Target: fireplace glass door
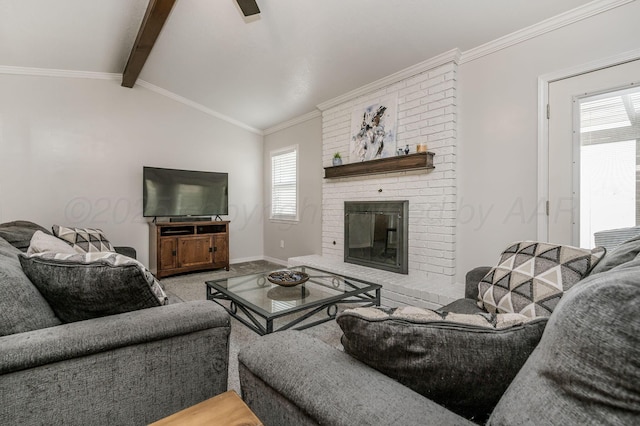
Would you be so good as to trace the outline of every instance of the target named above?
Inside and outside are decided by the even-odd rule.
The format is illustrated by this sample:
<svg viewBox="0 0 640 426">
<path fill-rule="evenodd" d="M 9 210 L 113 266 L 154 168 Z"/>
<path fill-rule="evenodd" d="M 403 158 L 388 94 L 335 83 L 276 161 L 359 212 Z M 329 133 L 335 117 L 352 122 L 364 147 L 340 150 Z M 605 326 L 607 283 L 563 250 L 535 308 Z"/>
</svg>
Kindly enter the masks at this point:
<svg viewBox="0 0 640 426">
<path fill-rule="evenodd" d="M 384 202 L 345 202 L 345 262 L 353 263 L 385 270 L 407 274 L 407 239 L 408 201 Z"/>
</svg>

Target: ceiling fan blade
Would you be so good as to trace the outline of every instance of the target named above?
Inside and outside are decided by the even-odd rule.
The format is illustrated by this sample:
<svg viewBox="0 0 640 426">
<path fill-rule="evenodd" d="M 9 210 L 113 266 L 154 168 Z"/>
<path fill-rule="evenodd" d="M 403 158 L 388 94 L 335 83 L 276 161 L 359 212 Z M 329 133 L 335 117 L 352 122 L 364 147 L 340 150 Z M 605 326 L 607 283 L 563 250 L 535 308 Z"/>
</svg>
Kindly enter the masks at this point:
<svg viewBox="0 0 640 426">
<path fill-rule="evenodd" d="M 244 15 L 245 16 L 249 16 L 257 14 L 261 13 L 260 12 L 260 10 L 255 0 L 237 0 L 237 2 L 242 11 Z"/>
</svg>

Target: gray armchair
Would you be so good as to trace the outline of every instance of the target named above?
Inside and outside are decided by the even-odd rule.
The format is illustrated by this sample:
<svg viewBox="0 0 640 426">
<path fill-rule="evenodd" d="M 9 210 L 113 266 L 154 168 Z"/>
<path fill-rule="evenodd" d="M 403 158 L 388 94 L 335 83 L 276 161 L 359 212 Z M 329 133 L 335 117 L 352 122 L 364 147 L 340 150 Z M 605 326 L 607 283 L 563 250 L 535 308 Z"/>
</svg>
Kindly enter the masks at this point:
<svg viewBox="0 0 640 426">
<path fill-rule="evenodd" d="M 640 235 L 640 226 L 633 227 L 614 229 L 596 232 L 594 234 L 595 246 L 604 246 L 607 250 L 611 250 L 628 240 L 636 236 Z"/>
<path fill-rule="evenodd" d="M 78 425 L 141 425 L 150 423 L 227 390 L 228 344 L 230 325 L 226 312 L 210 302 L 200 301 L 159 307 L 8 335 L 0 337 L 0 425 L 44 425 L 55 424 Z"/>
<path fill-rule="evenodd" d="M 227 390 L 230 320 L 225 310 L 216 304 L 206 301 L 171 304 L 62 324 L 47 301 L 24 273 L 18 257 L 28 246 L 31 236 L 39 227 L 29 222 L 13 222 L 0 227 L 0 352 L 0 425 L 144 425 L 162 418 Z"/>
</svg>

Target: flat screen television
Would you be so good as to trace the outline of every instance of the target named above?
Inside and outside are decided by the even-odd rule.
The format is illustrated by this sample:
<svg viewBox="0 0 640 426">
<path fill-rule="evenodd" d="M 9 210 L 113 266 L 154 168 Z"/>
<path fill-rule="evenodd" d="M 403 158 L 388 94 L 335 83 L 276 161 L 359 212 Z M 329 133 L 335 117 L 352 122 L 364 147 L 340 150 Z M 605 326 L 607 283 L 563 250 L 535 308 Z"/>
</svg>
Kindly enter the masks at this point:
<svg viewBox="0 0 640 426">
<path fill-rule="evenodd" d="M 228 173 L 183 170 L 149 167 L 144 166 L 143 171 L 143 217 L 177 217 L 200 216 L 215 216 L 228 214 Z"/>
</svg>

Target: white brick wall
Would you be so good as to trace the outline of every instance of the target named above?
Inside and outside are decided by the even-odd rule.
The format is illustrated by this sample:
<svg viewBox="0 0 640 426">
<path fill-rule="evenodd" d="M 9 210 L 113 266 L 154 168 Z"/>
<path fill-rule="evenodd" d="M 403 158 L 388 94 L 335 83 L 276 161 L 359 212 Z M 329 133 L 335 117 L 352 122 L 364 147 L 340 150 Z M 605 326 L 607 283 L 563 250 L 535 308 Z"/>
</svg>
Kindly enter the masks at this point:
<svg viewBox="0 0 640 426">
<path fill-rule="evenodd" d="M 455 257 L 456 215 L 457 211 L 456 198 L 456 80 L 457 64 L 452 61 L 362 96 L 353 99 L 323 111 L 323 164 L 330 167 L 335 151 L 343 152 L 343 157 L 349 157 L 351 116 L 354 108 L 365 104 L 378 102 L 384 97 L 394 93 L 398 94 L 397 147 L 403 147 L 408 144 L 411 152 L 415 152 L 417 143 L 427 144 L 428 150 L 435 153 L 434 161 L 435 169 L 429 172 L 413 171 L 337 179 L 327 179 L 323 180 L 322 233 L 322 256 L 339 260 L 343 259 L 344 201 L 379 200 L 409 200 L 409 276 L 405 278 L 413 283 L 423 281 L 442 286 L 453 285 L 455 281 L 456 265 Z"/>
</svg>

